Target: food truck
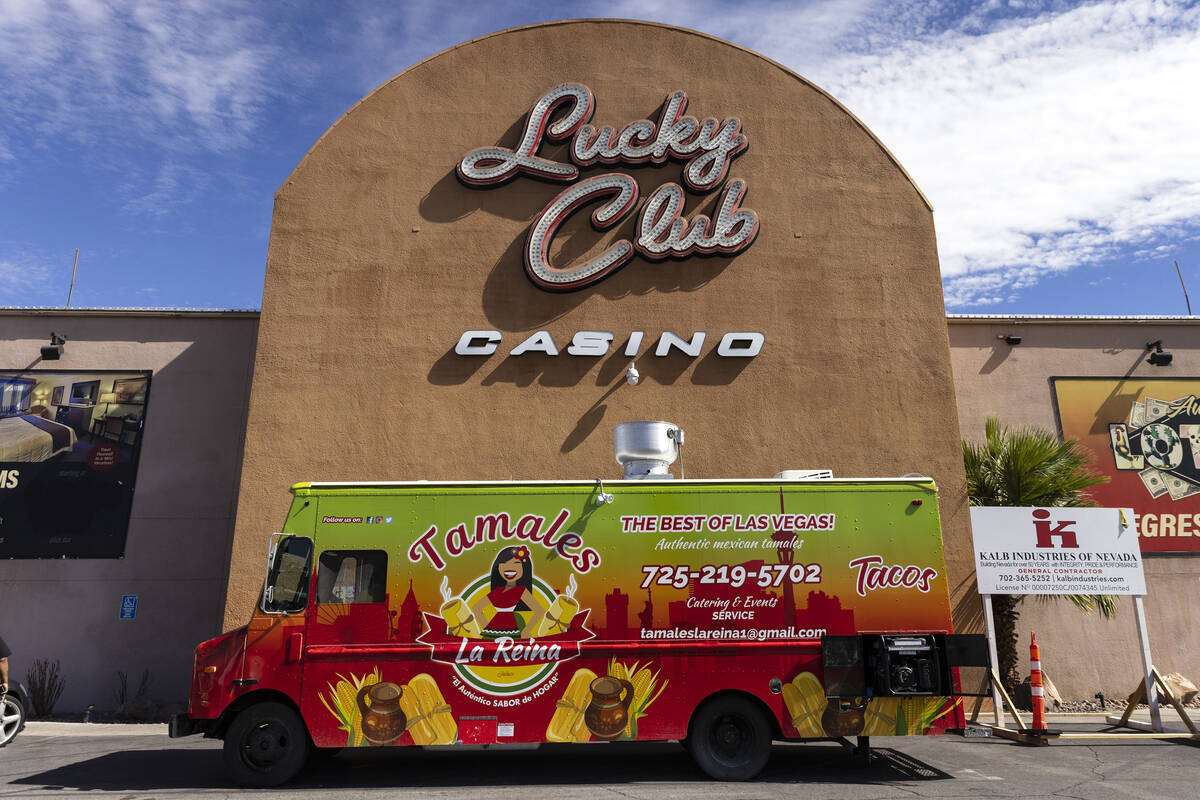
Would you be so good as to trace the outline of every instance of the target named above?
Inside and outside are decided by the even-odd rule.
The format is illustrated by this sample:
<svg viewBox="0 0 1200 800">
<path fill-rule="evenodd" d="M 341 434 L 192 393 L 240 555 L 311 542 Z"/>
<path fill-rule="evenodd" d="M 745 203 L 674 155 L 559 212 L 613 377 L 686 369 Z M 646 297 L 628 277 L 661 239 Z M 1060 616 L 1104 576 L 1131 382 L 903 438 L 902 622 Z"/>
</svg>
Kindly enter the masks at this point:
<svg viewBox="0 0 1200 800">
<path fill-rule="evenodd" d="M 626 423 L 615 430 L 617 456 L 627 472 L 621 481 L 298 483 L 281 531 L 271 536 L 263 592 L 246 626 L 198 645 L 188 712 L 171 721 L 171 734 L 224 738 L 225 764 L 237 783 L 273 786 L 294 777 L 313 749 L 474 744 L 682 740 L 704 773 L 721 780 L 750 780 L 764 767 L 774 740 L 818 740 L 928 734 L 963 726 L 956 665 L 964 662 L 962 641 L 953 636 L 935 483 L 929 478 L 835 479 L 822 472 L 787 472 L 762 480 L 675 480 L 666 472 L 684 436 L 670 423 Z"/>
</svg>

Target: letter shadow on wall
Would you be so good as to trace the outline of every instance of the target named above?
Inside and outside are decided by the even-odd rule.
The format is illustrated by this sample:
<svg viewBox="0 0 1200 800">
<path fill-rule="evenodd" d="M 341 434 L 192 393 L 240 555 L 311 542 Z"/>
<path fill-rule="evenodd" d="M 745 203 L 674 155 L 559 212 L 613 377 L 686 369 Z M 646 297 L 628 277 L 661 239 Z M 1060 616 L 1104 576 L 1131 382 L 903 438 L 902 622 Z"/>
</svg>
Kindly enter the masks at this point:
<svg viewBox="0 0 1200 800">
<path fill-rule="evenodd" d="M 537 289 L 524 273 L 524 250 L 528 233 L 546 205 L 568 184 L 550 184 L 522 176 L 500 186 L 484 190 L 464 187 L 451 169 L 421 201 L 421 216 L 436 222 L 452 222 L 477 211 L 524 223 L 518 236 L 504 249 L 488 274 L 483 287 L 482 308 L 490 326 L 505 332 L 533 330 L 570 312 L 595 294 L 612 300 L 658 292 L 692 292 L 701 289 L 733 263 L 735 256 L 694 254 L 685 258 L 650 261 L 636 254 L 625 266 L 597 283 L 577 291 L 558 293 Z M 638 180 L 642 196 L 633 212 L 614 228 L 601 232 L 592 229 L 590 217 L 598 202 L 579 208 L 560 227 L 554 236 L 551 259 L 555 265 L 566 266 L 596 255 L 616 239 L 634 240 L 637 235 L 637 221 L 646 198 L 664 182 L 680 182 L 682 163 L 670 162 L 661 166 L 599 166 L 581 169 L 581 179 L 606 172 L 626 170 Z M 710 217 L 716 214 L 721 187 L 703 195 L 688 194 L 688 202 L 683 214 L 690 222 L 698 212 Z M 548 148 L 545 155 L 556 160 L 566 160 L 566 148 Z"/>
<path fill-rule="evenodd" d="M 427 376 L 430 383 L 443 386 L 460 385 L 464 383 L 482 367 L 489 358 L 476 356 L 461 356 L 455 352 L 456 342 L 432 366 Z"/>
<path fill-rule="evenodd" d="M 643 342 L 641 354 L 632 358 L 623 354 L 627 338 L 614 340 L 607 356 L 603 357 L 595 381 L 596 386 L 611 387 L 599 403 L 624 383 L 624 373 L 630 361 L 636 363 L 643 380 L 668 385 L 674 384 L 694 364 L 690 382 L 697 385 L 727 385 L 737 378 L 755 359 L 749 358 L 722 358 L 715 352 L 720 340 L 711 333 L 705 344 L 707 352 L 698 360 L 674 350 L 662 358 L 653 354 L 658 337 Z M 561 351 L 558 356 L 535 353 L 505 357 L 481 381 L 484 386 L 506 383 L 527 388 L 536 382 L 548 387 L 568 387 L 578 385 L 596 365 L 596 357 L 570 356 L 565 351 L 570 341 L 556 342 Z M 459 356 L 452 346 L 429 370 L 428 379 L 431 384 L 447 386 L 464 384 L 495 357 Z M 511 341 L 506 338 L 498 351 L 513 347 L 524 338 L 523 334 Z M 598 408 L 594 407 L 583 417 L 594 416 Z"/>
<path fill-rule="evenodd" d="M 467 187 L 458 180 L 455 163 L 444 177 L 440 179 L 420 201 L 418 211 L 422 218 L 431 222 L 450 223 L 462 219 L 475 212 L 482 211 L 504 218 L 521 221 L 534 218 L 557 192 L 549 183 L 520 176 L 500 185 L 489 188 Z M 517 146 L 524 129 L 525 117 L 523 116 L 513 123 L 498 140 L 497 144 L 511 149 Z M 568 143 L 547 143 L 541 149 L 539 155 L 553 160 L 567 162 L 569 153 Z"/>
<path fill-rule="evenodd" d="M 524 388 L 536 382 L 549 387 L 567 387 L 577 385 L 595 364 L 595 358 L 577 357 L 570 356 L 565 353 L 565 346 L 560 343 L 563 348 L 559 356 L 550 356 L 543 353 L 531 353 L 517 356 L 507 355 L 482 381 L 482 385 L 488 386 L 507 382 Z"/>
</svg>

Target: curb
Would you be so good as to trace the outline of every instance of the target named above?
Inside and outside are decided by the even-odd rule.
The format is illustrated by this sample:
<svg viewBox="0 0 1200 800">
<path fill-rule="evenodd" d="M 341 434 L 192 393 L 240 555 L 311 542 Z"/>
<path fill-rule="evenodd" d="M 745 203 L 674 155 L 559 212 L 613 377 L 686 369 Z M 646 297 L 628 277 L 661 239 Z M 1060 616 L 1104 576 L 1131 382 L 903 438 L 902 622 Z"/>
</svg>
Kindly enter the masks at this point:
<svg viewBox="0 0 1200 800">
<path fill-rule="evenodd" d="M 98 723 L 64 722 L 29 720 L 21 734 L 23 738 L 31 736 L 66 737 L 129 736 L 160 736 L 167 739 L 168 729 L 167 723 Z"/>
</svg>

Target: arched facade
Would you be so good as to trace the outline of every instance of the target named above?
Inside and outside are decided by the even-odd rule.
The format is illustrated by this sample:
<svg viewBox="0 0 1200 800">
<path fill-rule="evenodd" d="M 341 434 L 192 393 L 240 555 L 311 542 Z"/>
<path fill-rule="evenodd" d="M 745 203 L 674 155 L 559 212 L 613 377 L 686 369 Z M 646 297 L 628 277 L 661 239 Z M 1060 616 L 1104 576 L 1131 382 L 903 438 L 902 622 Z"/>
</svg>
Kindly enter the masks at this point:
<svg viewBox="0 0 1200 800">
<path fill-rule="evenodd" d="M 551 23 L 505 31 L 453 47 L 402 72 L 353 106 L 317 143 L 276 194 L 226 608 L 226 627 L 243 623 L 261 585 L 263 548 L 287 511 L 289 485 L 301 480 L 619 478 L 609 431 L 621 421 L 667 419 L 687 430 L 684 467 L 689 477 L 767 477 L 784 468 L 821 467 L 843 476 L 931 475 L 937 480 L 956 612 L 966 624 L 979 606 L 968 585 L 972 569 L 955 399 L 931 207 L 906 173 L 866 127 L 827 94 L 777 63 L 712 37 L 658 24 L 609 20 Z M 587 131 L 522 149 L 527 134 L 537 140 L 539 99 L 551 133 L 576 110 L 579 124 L 614 128 L 612 146 L 568 181 L 559 178 L 590 158 Z M 701 213 L 712 219 L 701 235 L 665 234 L 677 198 L 687 227 Z M 634 253 L 620 269 L 582 267 L 611 249 Z M 687 136 L 685 115 L 714 119 L 701 146 Z M 598 231 L 588 219 L 604 205 L 619 213 L 608 228 Z M 642 376 L 637 386 L 625 380 L 631 362 Z"/>
</svg>

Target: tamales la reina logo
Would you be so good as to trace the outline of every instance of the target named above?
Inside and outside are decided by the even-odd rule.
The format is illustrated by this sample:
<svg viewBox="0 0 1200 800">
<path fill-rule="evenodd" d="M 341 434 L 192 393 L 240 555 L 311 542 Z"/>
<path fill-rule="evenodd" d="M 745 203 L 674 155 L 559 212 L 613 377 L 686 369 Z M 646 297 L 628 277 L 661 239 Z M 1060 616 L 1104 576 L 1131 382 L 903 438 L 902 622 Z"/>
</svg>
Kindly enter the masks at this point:
<svg viewBox="0 0 1200 800">
<path fill-rule="evenodd" d="M 1109 423 L 1110 445 L 1116 469 L 1137 472 L 1150 496 L 1156 499 L 1167 495 L 1172 500 L 1180 500 L 1200 493 L 1200 400 L 1194 394 L 1168 402 L 1150 397 L 1132 403 L 1127 422 Z"/>
<path fill-rule="evenodd" d="M 599 562 L 599 556 L 590 547 L 573 552 L 584 543 L 580 534 L 568 532 L 560 535 L 570 514 L 565 508 L 548 526 L 544 517 L 527 515 L 514 522 L 507 513 L 476 517 L 473 532 L 468 532 L 465 523 L 450 530 L 461 529 L 470 549 L 494 540 L 496 550 L 488 573 L 469 575 L 459 589 L 452 586 L 450 574 L 444 574 L 440 586 L 442 602 L 438 615 L 424 613 L 426 630 L 416 640 L 430 647 L 432 660 L 450 665 L 466 685 L 487 695 L 506 696 L 532 692 L 553 676 L 560 663 L 578 657 L 580 644 L 595 637 L 586 626 L 590 610 L 579 606 L 575 572 Z M 566 580 L 560 589 L 552 588 L 543 577 L 536 575 L 532 547 L 535 543 L 564 555 L 551 562 Z M 441 571 L 447 566 L 443 558 L 433 559 L 425 549 L 414 549 L 409 555 L 412 560 L 428 559 Z M 560 548 L 553 543 L 565 541 L 573 546 Z"/>
</svg>

